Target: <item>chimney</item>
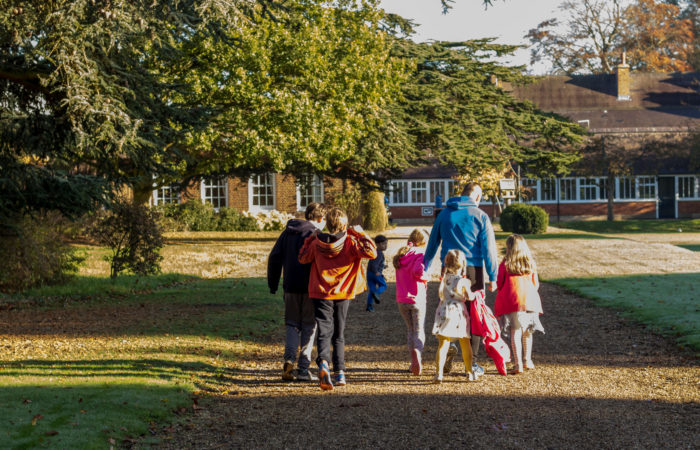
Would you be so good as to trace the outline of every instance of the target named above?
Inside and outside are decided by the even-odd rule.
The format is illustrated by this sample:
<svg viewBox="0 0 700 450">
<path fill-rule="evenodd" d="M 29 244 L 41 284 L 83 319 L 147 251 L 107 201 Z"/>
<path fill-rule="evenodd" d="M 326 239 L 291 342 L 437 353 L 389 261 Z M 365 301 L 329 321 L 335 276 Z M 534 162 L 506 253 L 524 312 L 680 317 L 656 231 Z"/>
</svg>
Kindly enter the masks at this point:
<svg viewBox="0 0 700 450">
<path fill-rule="evenodd" d="M 617 101 L 627 101 L 631 100 L 630 93 L 630 66 L 626 62 L 626 54 L 627 53 L 623 52 L 622 57 L 622 63 L 617 66 L 616 74 L 617 76 Z"/>
</svg>

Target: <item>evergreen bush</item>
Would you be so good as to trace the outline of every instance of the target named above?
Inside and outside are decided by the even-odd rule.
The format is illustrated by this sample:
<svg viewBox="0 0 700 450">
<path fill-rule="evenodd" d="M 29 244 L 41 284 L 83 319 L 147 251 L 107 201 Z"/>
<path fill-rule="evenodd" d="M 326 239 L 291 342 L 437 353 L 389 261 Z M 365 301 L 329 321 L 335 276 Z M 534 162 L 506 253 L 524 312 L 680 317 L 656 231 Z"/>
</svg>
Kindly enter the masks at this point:
<svg viewBox="0 0 700 450">
<path fill-rule="evenodd" d="M 520 203 L 513 203 L 504 210 L 500 218 L 500 224 L 503 231 L 521 234 L 541 234 L 546 232 L 548 225 L 549 216 L 543 209 L 537 206 Z"/>
<path fill-rule="evenodd" d="M 33 215 L 16 219 L 11 228 L 0 227 L 0 292 L 14 292 L 36 286 L 63 282 L 77 272 L 79 263 L 84 259 L 75 255 L 75 250 L 66 241 L 65 236 L 70 223 L 57 212 Z"/>
</svg>

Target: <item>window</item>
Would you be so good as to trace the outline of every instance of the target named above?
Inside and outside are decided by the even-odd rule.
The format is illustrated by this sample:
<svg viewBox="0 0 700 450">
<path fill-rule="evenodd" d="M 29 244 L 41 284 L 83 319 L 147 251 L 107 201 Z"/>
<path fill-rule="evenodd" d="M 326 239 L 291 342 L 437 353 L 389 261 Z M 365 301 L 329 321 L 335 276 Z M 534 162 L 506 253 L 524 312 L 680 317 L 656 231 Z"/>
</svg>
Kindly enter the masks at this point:
<svg viewBox="0 0 700 450">
<path fill-rule="evenodd" d="M 275 208 L 275 185 L 274 174 L 270 173 L 253 176 L 250 180 L 249 187 L 249 210 L 271 210 Z"/>
<path fill-rule="evenodd" d="M 411 181 L 411 203 L 427 203 L 427 182 L 423 181 Z"/>
<path fill-rule="evenodd" d="M 550 178 L 540 180 L 541 193 L 540 201 L 554 201 L 557 199 L 556 190 L 556 179 Z"/>
<path fill-rule="evenodd" d="M 599 197 L 602 200 L 607 200 L 608 198 L 608 181 L 607 177 L 605 178 L 600 178 L 599 181 L 600 194 Z M 615 195 L 615 184 L 614 181 L 611 187 L 613 191 L 613 198 Z"/>
<path fill-rule="evenodd" d="M 216 209 L 227 206 L 227 181 L 225 177 L 220 177 L 207 180 L 203 180 L 201 184 L 201 197 L 203 202 L 212 204 L 212 206 Z"/>
<path fill-rule="evenodd" d="M 446 198 L 442 199 L 445 201 L 450 197 L 457 195 L 455 191 L 459 183 L 455 180 L 449 180 L 447 183 L 447 193 Z"/>
<path fill-rule="evenodd" d="M 538 201 L 538 180 L 530 178 L 521 178 L 521 186 L 524 200 L 529 201 L 534 201 L 532 202 Z"/>
<path fill-rule="evenodd" d="M 576 179 L 560 179 L 560 184 L 559 188 L 560 194 L 560 200 L 565 201 L 572 200 L 576 200 Z"/>
<path fill-rule="evenodd" d="M 392 204 L 404 204 L 409 202 L 408 193 L 408 182 L 399 181 L 393 183 L 392 196 Z"/>
<path fill-rule="evenodd" d="M 656 182 L 655 177 L 649 176 L 645 176 L 641 177 L 637 177 L 638 187 L 638 198 L 643 199 L 654 199 L 656 196 Z"/>
<path fill-rule="evenodd" d="M 448 197 L 445 196 L 445 181 L 430 181 L 430 191 L 429 198 L 431 203 L 434 203 L 437 195 L 441 196 L 443 204 L 445 203 Z"/>
<path fill-rule="evenodd" d="M 323 182 L 320 176 L 313 174 L 315 175 L 307 175 L 299 178 L 297 188 L 297 200 L 298 210 L 305 210 L 308 205 L 314 202 L 323 203 L 324 198 L 323 191 Z"/>
<path fill-rule="evenodd" d="M 167 204 L 175 204 L 180 203 L 180 194 L 178 185 L 171 185 L 167 186 L 163 186 L 153 191 L 153 201 L 154 205 Z"/>
<path fill-rule="evenodd" d="M 678 178 L 678 194 L 679 198 L 693 198 L 697 197 L 696 190 L 696 178 L 692 176 L 683 176 Z"/>
<path fill-rule="evenodd" d="M 619 179 L 619 199 L 632 199 L 636 198 L 636 183 L 634 177 L 623 177 Z"/>
<path fill-rule="evenodd" d="M 598 200 L 598 191 L 597 180 L 595 179 L 579 178 L 579 200 Z"/>
</svg>

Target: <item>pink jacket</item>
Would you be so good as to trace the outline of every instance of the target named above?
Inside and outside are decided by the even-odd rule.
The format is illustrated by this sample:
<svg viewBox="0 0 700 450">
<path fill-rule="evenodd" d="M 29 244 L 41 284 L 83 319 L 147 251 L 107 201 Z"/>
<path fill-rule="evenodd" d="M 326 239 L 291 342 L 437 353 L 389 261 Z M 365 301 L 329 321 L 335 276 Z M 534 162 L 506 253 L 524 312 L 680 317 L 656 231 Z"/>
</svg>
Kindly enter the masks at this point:
<svg viewBox="0 0 700 450">
<path fill-rule="evenodd" d="M 396 271 L 396 299 L 398 303 L 406 303 L 415 304 L 417 301 L 425 303 L 427 296 L 426 290 L 427 282 L 429 279 L 424 269 L 424 248 L 414 248 L 409 249 L 408 253 L 400 258 L 400 266 Z"/>
</svg>

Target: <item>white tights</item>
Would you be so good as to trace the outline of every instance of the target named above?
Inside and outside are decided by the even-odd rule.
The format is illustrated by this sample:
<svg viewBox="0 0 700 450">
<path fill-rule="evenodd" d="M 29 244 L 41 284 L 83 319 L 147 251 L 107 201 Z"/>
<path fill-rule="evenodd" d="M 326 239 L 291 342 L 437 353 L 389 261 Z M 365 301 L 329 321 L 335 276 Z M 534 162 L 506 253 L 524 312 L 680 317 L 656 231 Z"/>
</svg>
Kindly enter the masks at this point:
<svg viewBox="0 0 700 450">
<path fill-rule="evenodd" d="M 532 352 L 533 335 L 531 331 L 525 331 L 521 328 L 513 328 L 511 330 L 511 345 L 513 356 L 514 368 L 518 371 L 523 371 L 523 355 L 526 368 L 535 368 L 531 358 Z"/>
</svg>

